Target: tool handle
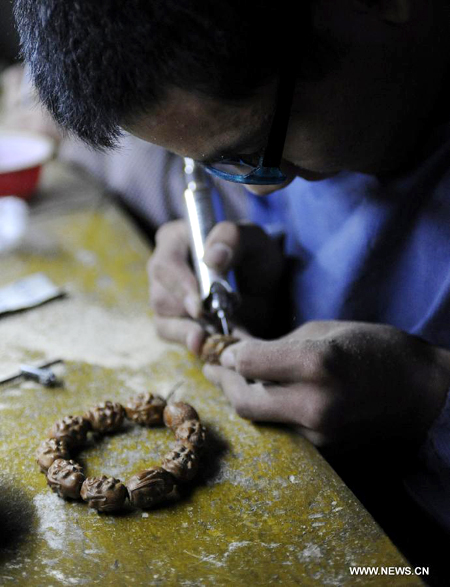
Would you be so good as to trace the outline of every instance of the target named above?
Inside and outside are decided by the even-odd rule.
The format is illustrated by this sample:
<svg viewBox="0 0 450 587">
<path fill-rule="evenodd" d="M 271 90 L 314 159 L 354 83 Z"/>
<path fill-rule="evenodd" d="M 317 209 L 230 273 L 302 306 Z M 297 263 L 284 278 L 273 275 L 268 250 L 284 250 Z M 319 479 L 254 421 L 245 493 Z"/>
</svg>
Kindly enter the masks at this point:
<svg viewBox="0 0 450 587">
<path fill-rule="evenodd" d="M 192 259 L 200 290 L 201 298 L 204 302 L 209 296 L 212 284 L 216 282 L 222 283 L 226 289 L 231 289 L 225 276 L 219 274 L 207 266 L 203 260 L 206 238 L 217 221 L 209 186 L 206 183 L 203 172 L 192 159 L 185 158 L 185 172 L 187 187 L 184 193 L 188 222 L 190 230 Z"/>
</svg>

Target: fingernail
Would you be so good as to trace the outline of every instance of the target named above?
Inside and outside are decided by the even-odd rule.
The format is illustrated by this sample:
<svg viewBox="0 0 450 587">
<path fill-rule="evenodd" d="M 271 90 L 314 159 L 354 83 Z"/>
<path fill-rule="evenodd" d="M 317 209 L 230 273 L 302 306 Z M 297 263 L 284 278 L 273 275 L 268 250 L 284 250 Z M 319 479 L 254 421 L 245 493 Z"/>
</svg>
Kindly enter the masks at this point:
<svg viewBox="0 0 450 587">
<path fill-rule="evenodd" d="M 189 293 L 184 299 L 184 304 L 185 308 L 189 315 L 193 318 L 199 318 L 201 311 L 199 299 Z"/>
<path fill-rule="evenodd" d="M 236 360 L 234 351 L 230 348 L 226 348 L 223 352 L 220 357 L 220 362 L 222 366 L 232 369 L 236 368 L 235 367 Z"/>
<path fill-rule="evenodd" d="M 230 247 L 222 243 L 216 243 L 206 250 L 203 261 L 204 260 L 208 266 L 220 269 L 228 266 L 231 260 L 232 256 L 232 251 Z"/>
</svg>

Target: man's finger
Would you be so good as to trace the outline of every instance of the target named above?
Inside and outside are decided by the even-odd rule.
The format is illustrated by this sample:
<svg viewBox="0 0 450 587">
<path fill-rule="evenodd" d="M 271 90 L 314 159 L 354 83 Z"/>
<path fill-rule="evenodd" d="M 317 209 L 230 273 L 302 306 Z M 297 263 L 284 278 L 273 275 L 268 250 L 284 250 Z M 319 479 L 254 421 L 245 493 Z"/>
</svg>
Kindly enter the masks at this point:
<svg viewBox="0 0 450 587">
<path fill-rule="evenodd" d="M 158 282 L 173 295 L 177 296 L 182 300 L 187 294 L 198 295 L 198 287 L 197 280 L 187 264 L 175 262 L 165 263 L 158 259 L 150 266 L 149 277 L 151 289 L 152 282 Z"/>
<path fill-rule="evenodd" d="M 189 232 L 187 223 L 183 220 L 177 220 L 162 225 L 158 230 L 155 237 L 156 247 L 157 253 L 166 259 L 176 259 L 180 261 L 187 262 L 190 248 Z"/>
<path fill-rule="evenodd" d="M 199 354 L 205 338 L 206 334 L 200 325 L 194 321 L 188 318 L 170 318 L 155 316 L 154 320 L 157 331 L 159 335 L 167 340 L 184 344 L 189 350 L 195 354 Z"/>
<path fill-rule="evenodd" d="M 325 381 L 329 375 L 328 370 L 332 350 L 325 340 L 302 340 L 288 339 L 287 337 L 274 341 L 249 340 L 238 343 L 227 348 L 221 356 L 221 364 L 229 368 L 233 368 L 246 379 L 256 379 L 276 382 L 291 383 L 306 381 L 319 383 Z"/>
<path fill-rule="evenodd" d="M 158 314 L 167 315 L 177 315 L 181 316 L 187 314 L 196 319 L 200 317 L 202 309 L 197 280 L 191 271 L 187 264 L 177 262 L 165 263 L 157 260 L 149 264 L 149 289 L 150 305 Z"/>
<path fill-rule="evenodd" d="M 150 307 L 158 316 L 173 317 L 181 317 L 187 315 L 184 300 L 174 295 L 160 284 L 159 282 L 154 282 L 151 288 L 150 295 Z"/>
<path fill-rule="evenodd" d="M 330 440 L 329 436 L 321 432 L 316 431 L 302 426 L 297 426 L 296 431 L 308 440 L 313 444 L 318 447 L 322 447 L 330 445 Z"/>
<path fill-rule="evenodd" d="M 166 309 L 175 307 L 178 299 L 180 309 L 179 315 L 186 313 L 195 318 L 199 318 L 201 313 L 201 304 L 197 280 L 188 263 L 189 249 L 189 239 L 187 226 L 184 221 L 174 221 L 162 226 L 158 231 L 156 237 L 157 246 L 147 265 L 149 280 L 150 303 L 156 312 L 165 314 L 172 313 L 172 309 Z M 169 298 L 174 298 L 173 302 L 161 300 L 161 288 L 165 289 Z M 158 311 L 158 307 L 163 307 L 162 313 Z"/>
<path fill-rule="evenodd" d="M 297 384 L 295 388 L 264 384 L 262 382 L 250 383 L 237 372 L 219 366 L 205 365 L 203 369 L 204 375 L 222 390 L 239 415 L 244 418 L 256 421 L 266 421 L 290 423 L 312 430 L 320 429 L 326 410 L 326 395 L 319 389 L 309 384 Z"/>
<path fill-rule="evenodd" d="M 219 223 L 212 229 L 207 238 L 205 245 L 205 252 L 204 259 L 206 264 L 212 268 L 220 272 L 225 272 L 240 263 L 244 256 L 254 262 L 267 252 L 267 248 L 268 244 L 271 240 L 264 232 L 262 228 L 254 224 L 248 223 L 241 223 L 237 224 L 225 221 Z M 267 268 L 267 262 L 271 266 L 270 260 L 266 255 L 263 259 L 264 268 Z M 246 267 L 246 271 L 251 271 L 252 267 Z"/>
<path fill-rule="evenodd" d="M 205 243 L 205 248 L 204 261 L 209 267 L 223 273 L 227 271 L 233 266 L 236 254 L 239 247 L 240 233 L 237 225 L 230 222 L 219 222 L 210 232 Z"/>
</svg>

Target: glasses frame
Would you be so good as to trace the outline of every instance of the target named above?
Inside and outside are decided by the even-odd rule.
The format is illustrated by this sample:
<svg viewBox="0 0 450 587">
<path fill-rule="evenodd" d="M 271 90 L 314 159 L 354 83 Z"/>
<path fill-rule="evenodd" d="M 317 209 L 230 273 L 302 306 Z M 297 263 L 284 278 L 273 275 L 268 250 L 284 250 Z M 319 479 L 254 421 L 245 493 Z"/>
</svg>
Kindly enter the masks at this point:
<svg viewBox="0 0 450 587">
<path fill-rule="evenodd" d="M 205 170 L 211 175 L 231 182 L 250 185 L 280 185 L 288 178 L 283 173 L 280 168 L 290 115 L 295 86 L 295 78 L 291 75 L 281 74 L 278 83 L 275 109 L 265 149 L 260 158 L 258 165 L 245 174 L 230 173 L 215 168 L 210 164 L 204 164 Z M 248 165 L 238 157 L 229 157 L 217 163 L 228 165 Z"/>
</svg>

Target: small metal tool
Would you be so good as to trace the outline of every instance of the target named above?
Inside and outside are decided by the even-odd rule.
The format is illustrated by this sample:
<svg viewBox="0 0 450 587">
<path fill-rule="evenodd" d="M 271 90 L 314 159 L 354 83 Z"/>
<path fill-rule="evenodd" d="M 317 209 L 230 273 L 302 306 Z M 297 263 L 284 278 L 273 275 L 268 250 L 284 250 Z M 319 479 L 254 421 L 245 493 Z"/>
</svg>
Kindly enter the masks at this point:
<svg viewBox="0 0 450 587">
<path fill-rule="evenodd" d="M 57 385 L 59 382 L 57 377 L 53 371 L 49 367 L 62 362 L 62 359 L 54 359 L 56 360 L 48 361 L 37 366 L 29 365 L 20 365 L 20 371 L 12 375 L 0 380 L 0 384 L 8 383 L 22 377 L 29 379 L 32 379 L 47 387 L 51 387 Z"/>
<path fill-rule="evenodd" d="M 187 217 L 190 229 L 192 258 L 200 290 L 201 297 L 206 317 L 213 323 L 215 327 L 225 335 L 229 335 L 231 331 L 230 322 L 237 306 L 239 298 L 235 287 L 231 285 L 230 281 L 234 281 L 233 277 L 219 274 L 208 267 L 203 260 L 205 242 L 209 233 L 217 221 L 212 200 L 211 190 L 207 183 L 202 168 L 190 158 L 184 158 L 185 165 L 184 170 L 187 188 L 184 193 L 184 197 L 187 211 Z"/>
<path fill-rule="evenodd" d="M 21 373 L 25 378 L 29 378 L 38 381 L 42 385 L 49 387 L 56 384 L 57 378 L 53 371 L 49 368 L 43 368 L 35 367 L 28 365 L 21 365 L 20 368 Z"/>
</svg>

